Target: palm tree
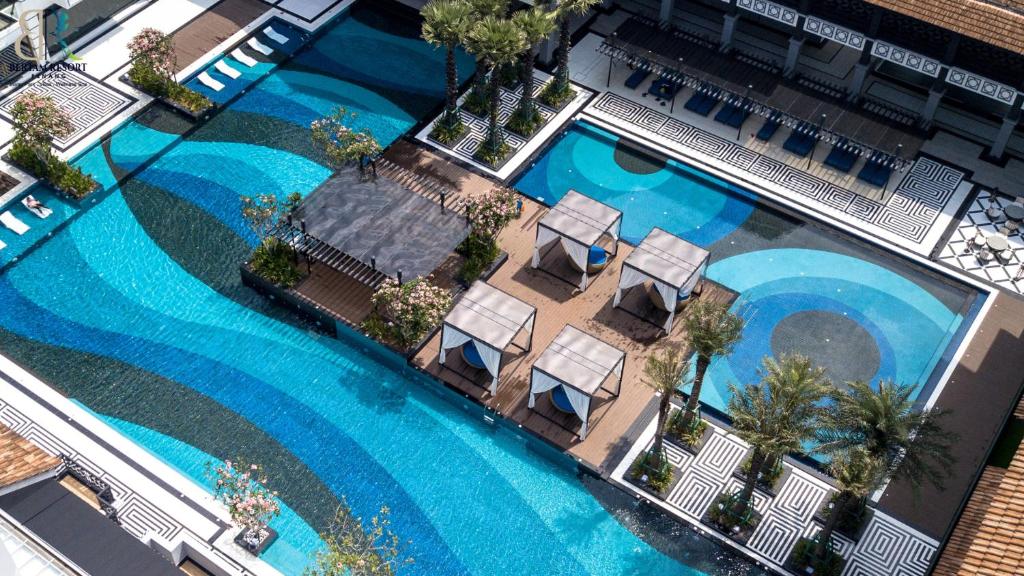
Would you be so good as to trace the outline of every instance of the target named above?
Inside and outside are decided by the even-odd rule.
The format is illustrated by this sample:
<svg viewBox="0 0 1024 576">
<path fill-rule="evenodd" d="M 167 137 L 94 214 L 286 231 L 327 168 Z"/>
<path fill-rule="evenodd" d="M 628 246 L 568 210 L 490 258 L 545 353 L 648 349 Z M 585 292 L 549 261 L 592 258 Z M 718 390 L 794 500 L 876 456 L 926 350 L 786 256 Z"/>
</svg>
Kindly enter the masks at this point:
<svg viewBox="0 0 1024 576">
<path fill-rule="evenodd" d="M 524 128 L 523 132 L 530 132 L 535 124 L 538 113 L 534 103 L 533 93 L 534 81 L 533 70 L 537 52 L 537 45 L 554 31 L 555 27 L 554 13 L 546 10 L 541 6 L 537 5 L 530 9 L 517 11 L 513 16 L 513 20 L 518 28 L 524 33 L 527 47 L 520 56 L 520 78 L 522 86 L 522 93 L 519 105 L 515 113 L 518 119 L 518 124 Z"/>
<path fill-rule="evenodd" d="M 525 47 L 525 36 L 511 20 L 489 15 L 478 22 L 468 34 L 467 48 L 486 63 L 490 73 L 489 94 L 490 98 L 489 113 L 489 124 L 487 137 L 478 150 L 478 154 L 482 153 L 486 157 L 493 157 L 499 154 L 504 143 L 498 125 L 498 114 L 500 102 L 499 77 L 496 71 L 499 67 L 515 61 Z"/>
<path fill-rule="evenodd" d="M 697 356 L 694 380 L 681 424 L 683 429 L 688 429 L 693 423 L 699 404 L 699 399 L 704 378 L 713 357 L 730 353 L 734 344 L 740 340 L 745 323 L 743 319 L 729 311 L 725 305 L 698 299 L 688 304 L 688 309 L 683 319 L 689 341 Z"/>
<path fill-rule="evenodd" d="M 568 68 L 571 39 L 570 21 L 572 16 L 585 14 L 603 0 L 559 0 L 557 6 L 557 13 L 560 27 L 559 38 L 559 43 L 556 49 L 556 56 L 557 68 L 555 78 L 550 89 L 553 95 L 565 94 L 569 89 L 569 72 Z"/>
<path fill-rule="evenodd" d="M 833 503 L 831 513 L 821 532 L 817 536 L 818 540 L 815 552 L 815 559 L 824 560 L 828 550 L 828 545 L 839 520 L 855 502 L 862 502 L 872 492 L 882 479 L 885 464 L 862 447 L 856 447 L 836 455 L 829 464 L 830 473 L 836 481 L 839 492 Z"/>
<path fill-rule="evenodd" d="M 729 411 L 735 433 L 753 447 L 745 484 L 736 501 L 733 514 L 738 517 L 746 516 L 758 478 L 768 458 L 780 458 L 786 454 L 802 450 L 805 442 L 814 438 L 820 413 L 817 403 L 825 397 L 830 386 L 821 368 L 814 367 L 808 358 L 800 355 L 782 355 L 778 361 L 768 357 L 763 360 L 760 384 L 747 384 L 742 390 L 730 383 Z"/>
<path fill-rule="evenodd" d="M 885 464 L 885 476 L 907 480 L 916 491 L 926 479 L 940 490 L 955 460 L 949 449 L 959 438 L 957 434 L 944 430 L 939 424 L 943 411 L 916 409 L 912 397 L 916 387 L 882 380 L 876 390 L 866 382 L 849 382 L 844 390 L 837 390 L 833 395 L 833 406 L 824 419 L 822 428 L 818 436 L 820 452 L 830 455 L 838 454 L 860 446 Z"/>
<path fill-rule="evenodd" d="M 421 35 L 429 44 L 446 49 L 446 103 L 443 121 L 446 127 L 453 128 L 462 123 L 457 108 L 458 90 L 459 86 L 456 56 L 456 47 L 462 42 L 472 25 L 473 7 L 465 0 L 432 0 L 420 11 L 424 19 Z"/>
<path fill-rule="evenodd" d="M 471 19 L 473 23 L 478 22 L 488 16 L 501 17 L 505 16 L 508 9 L 509 4 L 508 0 L 466 0 L 471 7 Z M 477 92 L 482 95 L 486 89 L 486 65 L 478 55 L 476 58 L 473 83 L 473 92 Z"/>
<path fill-rule="evenodd" d="M 656 457 L 661 462 L 667 420 L 671 406 L 671 398 L 688 368 L 689 364 L 675 348 L 668 348 L 661 354 L 653 354 L 648 357 L 644 369 L 644 382 L 661 395 L 659 403 L 657 422 L 654 440 L 650 453 Z"/>
</svg>

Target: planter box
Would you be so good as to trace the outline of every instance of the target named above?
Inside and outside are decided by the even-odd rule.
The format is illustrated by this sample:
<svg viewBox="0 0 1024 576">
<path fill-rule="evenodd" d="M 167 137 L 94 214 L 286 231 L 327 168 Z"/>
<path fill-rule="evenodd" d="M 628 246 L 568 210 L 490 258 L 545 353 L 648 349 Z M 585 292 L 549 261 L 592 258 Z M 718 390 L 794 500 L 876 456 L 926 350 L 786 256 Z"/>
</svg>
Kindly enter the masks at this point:
<svg viewBox="0 0 1024 576">
<path fill-rule="evenodd" d="M 92 189 L 82 196 L 77 196 L 71 193 L 46 177 L 35 173 L 27 167 L 22 165 L 13 159 L 9 153 L 2 156 L 3 160 L 36 178 L 40 182 L 54 190 L 63 196 L 77 203 L 81 202 L 102 188 L 100 184 L 93 179 L 94 185 Z"/>
<path fill-rule="evenodd" d="M 124 74 L 119 79 L 124 83 L 150 96 L 167 107 L 184 116 L 193 122 L 197 122 L 207 117 L 209 113 L 217 107 L 217 104 L 212 102 L 210 106 L 197 112 L 194 112 L 188 108 L 174 101 L 162 96 L 157 96 L 150 93 L 140 86 L 131 81 L 128 75 Z"/>
<path fill-rule="evenodd" d="M 263 553 L 278 537 L 277 532 L 268 526 L 264 528 L 265 534 L 255 546 L 252 545 L 243 538 L 248 534 L 248 530 L 243 530 L 235 537 L 234 542 L 247 551 L 257 557 Z"/>
</svg>

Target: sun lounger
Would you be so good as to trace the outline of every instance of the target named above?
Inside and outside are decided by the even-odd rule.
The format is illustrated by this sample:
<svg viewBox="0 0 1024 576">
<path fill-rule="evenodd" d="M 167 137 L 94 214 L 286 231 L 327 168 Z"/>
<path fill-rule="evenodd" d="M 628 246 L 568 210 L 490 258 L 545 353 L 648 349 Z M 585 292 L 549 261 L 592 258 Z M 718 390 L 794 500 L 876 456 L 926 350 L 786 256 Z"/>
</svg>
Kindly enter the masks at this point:
<svg viewBox="0 0 1024 576">
<path fill-rule="evenodd" d="M 625 87 L 632 89 L 638 88 L 643 81 L 650 75 L 650 71 L 643 69 L 637 69 L 628 77 L 624 83 Z"/>
<path fill-rule="evenodd" d="M 28 225 L 27 225 L 15 216 L 10 211 L 4 211 L 0 216 L 0 222 L 6 227 L 17 234 L 22 235 L 30 229 Z"/>
<path fill-rule="evenodd" d="M 273 53 L 273 49 L 257 40 L 256 38 L 250 38 L 247 43 L 250 47 L 264 55 L 268 56 Z"/>
<path fill-rule="evenodd" d="M 52 210 L 45 206 L 41 206 L 33 208 L 29 206 L 28 199 L 27 197 L 21 200 L 21 203 L 31 212 L 36 216 L 42 219 L 44 219 L 52 215 Z"/>
<path fill-rule="evenodd" d="M 800 157 L 805 157 L 812 152 L 816 142 L 817 130 L 806 123 L 802 123 L 792 130 L 792 132 L 783 145 L 784 149 Z"/>
<path fill-rule="evenodd" d="M 275 42 L 279 44 L 285 44 L 289 41 L 288 37 L 278 32 L 271 26 L 268 26 L 263 29 L 263 33 L 269 38 Z"/>
<path fill-rule="evenodd" d="M 203 84 L 215 91 L 220 91 L 224 88 L 224 84 L 213 78 L 205 71 L 200 73 L 196 78 Z"/>
<path fill-rule="evenodd" d="M 242 73 L 233 68 L 224 61 L 219 59 L 214 65 L 215 69 L 225 75 L 233 79 L 237 79 Z"/>
<path fill-rule="evenodd" d="M 0 241 L 0 250 L 1 250 L 7 247 L 6 243 Z"/>
<path fill-rule="evenodd" d="M 774 118 L 767 118 L 764 123 L 755 136 L 759 140 L 767 142 L 774 136 L 781 124 Z"/>
<path fill-rule="evenodd" d="M 871 156 L 868 161 L 858 174 L 857 178 L 875 186 L 882 187 L 886 185 L 891 175 L 891 169 L 882 163 L 884 156 L 876 153 Z"/>
<path fill-rule="evenodd" d="M 258 63 L 257 60 L 248 55 L 241 50 L 241 48 L 236 48 L 230 53 L 231 57 L 240 63 L 248 67 L 253 67 Z"/>
<path fill-rule="evenodd" d="M 714 120 L 734 128 L 739 128 L 750 114 L 736 105 L 728 103 L 720 109 L 718 113 L 714 116 Z"/>
</svg>

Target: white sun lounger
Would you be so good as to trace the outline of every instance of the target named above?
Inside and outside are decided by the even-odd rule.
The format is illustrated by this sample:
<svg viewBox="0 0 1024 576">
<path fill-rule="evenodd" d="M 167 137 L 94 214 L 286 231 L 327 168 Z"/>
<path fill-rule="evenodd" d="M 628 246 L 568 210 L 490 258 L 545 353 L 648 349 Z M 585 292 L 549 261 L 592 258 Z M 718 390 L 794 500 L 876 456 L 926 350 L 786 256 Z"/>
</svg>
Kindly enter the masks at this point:
<svg viewBox="0 0 1024 576">
<path fill-rule="evenodd" d="M 15 216 L 10 211 L 4 211 L 0 216 L 0 223 L 17 234 L 22 235 L 30 229 L 28 225 L 27 225 Z"/>
<path fill-rule="evenodd" d="M 230 54 L 235 60 L 244 65 L 248 67 L 252 67 L 257 64 L 257 60 L 256 60 L 242 51 L 241 48 L 235 48 Z"/>
<path fill-rule="evenodd" d="M 250 47 L 259 52 L 265 55 L 269 55 L 273 53 L 273 49 L 257 40 L 256 38 L 250 38 L 247 43 Z"/>
<path fill-rule="evenodd" d="M 21 199 L 21 202 L 26 208 L 36 216 L 42 219 L 44 219 L 52 215 L 52 210 L 45 206 L 38 207 L 34 208 L 29 206 L 28 201 L 28 197 Z"/>
<path fill-rule="evenodd" d="M 276 43 L 281 44 L 286 44 L 289 40 L 289 38 L 278 32 L 271 26 L 268 26 L 263 29 L 263 33 Z"/>
<path fill-rule="evenodd" d="M 7 247 L 6 243 L 0 241 L 0 250 L 1 250 Z"/>
<path fill-rule="evenodd" d="M 200 73 L 197 77 L 200 82 L 215 91 L 220 91 L 224 88 L 224 84 L 213 78 L 205 71 Z"/>
<path fill-rule="evenodd" d="M 222 60 L 218 60 L 214 65 L 215 69 L 232 79 L 237 79 L 242 73 L 232 67 Z"/>
</svg>

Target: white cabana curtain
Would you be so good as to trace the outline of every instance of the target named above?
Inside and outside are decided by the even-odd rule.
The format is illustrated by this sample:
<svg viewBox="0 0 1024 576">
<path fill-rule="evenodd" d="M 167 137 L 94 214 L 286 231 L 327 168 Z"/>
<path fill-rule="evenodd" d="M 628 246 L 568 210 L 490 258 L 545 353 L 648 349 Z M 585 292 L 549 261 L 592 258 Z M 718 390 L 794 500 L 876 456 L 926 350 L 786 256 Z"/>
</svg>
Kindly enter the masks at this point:
<svg viewBox="0 0 1024 576">
<path fill-rule="evenodd" d="M 589 251 L 589 247 L 575 242 L 551 229 L 539 225 L 532 260 L 532 267 L 537 268 L 540 264 L 541 258 L 540 249 L 558 238 L 563 248 L 570 258 L 580 269 L 584 271 L 580 286 L 581 290 L 585 290 L 588 284 L 588 276 L 585 272 L 588 264 Z"/>
<path fill-rule="evenodd" d="M 578 417 L 581 419 L 582 423 L 580 434 L 580 439 L 585 440 L 588 428 L 588 420 L 590 407 L 591 397 L 588 395 L 569 386 L 562 386 L 565 392 L 569 401 Z"/>
<path fill-rule="evenodd" d="M 678 288 L 658 281 L 654 281 L 654 285 L 663 301 L 669 313 L 669 315 L 663 327 L 666 332 L 670 332 L 673 324 L 675 314 L 677 298 L 681 292 Z"/>
<path fill-rule="evenodd" d="M 680 288 L 679 293 L 682 295 L 688 295 L 695 289 L 698 283 L 703 276 L 706 270 L 707 262 L 705 261 L 698 270 L 694 272 L 684 285 Z"/>
<path fill-rule="evenodd" d="M 613 305 L 618 306 L 621 302 L 625 290 L 641 284 L 646 281 L 649 277 L 642 272 L 631 266 L 623 266 L 621 270 L 619 285 L 614 298 Z"/>
<path fill-rule="evenodd" d="M 546 392 L 558 386 L 562 385 L 562 382 L 545 374 L 545 373 L 534 370 L 532 374 L 532 380 L 529 400 L 527 405 L 531 409 L 535 407 L 535 401 L 536 395 Z"/>
<path fill-rule="evenodd" d="M 469 341 L 473 341 L 476 349 L 492 377 L 492 382 L 489 389 L 492 394 L 496 394 L 502 351 L 498 350 L 446 325 L 443 328 L 441 348 L 439 361 L 442 365 L 446 362 L 446 350 L 458 347 Z"/>
<path fill-rule="evenodd" d="M 546 227 L 538 226 L 537 232 L 537 236 L 534 249 L 532 263 L 532 268 L 537 268 L 540 264 L 541 258 L 540 253 L 540 249 L 561 236 L 556 232 Z"/>
</svg>

